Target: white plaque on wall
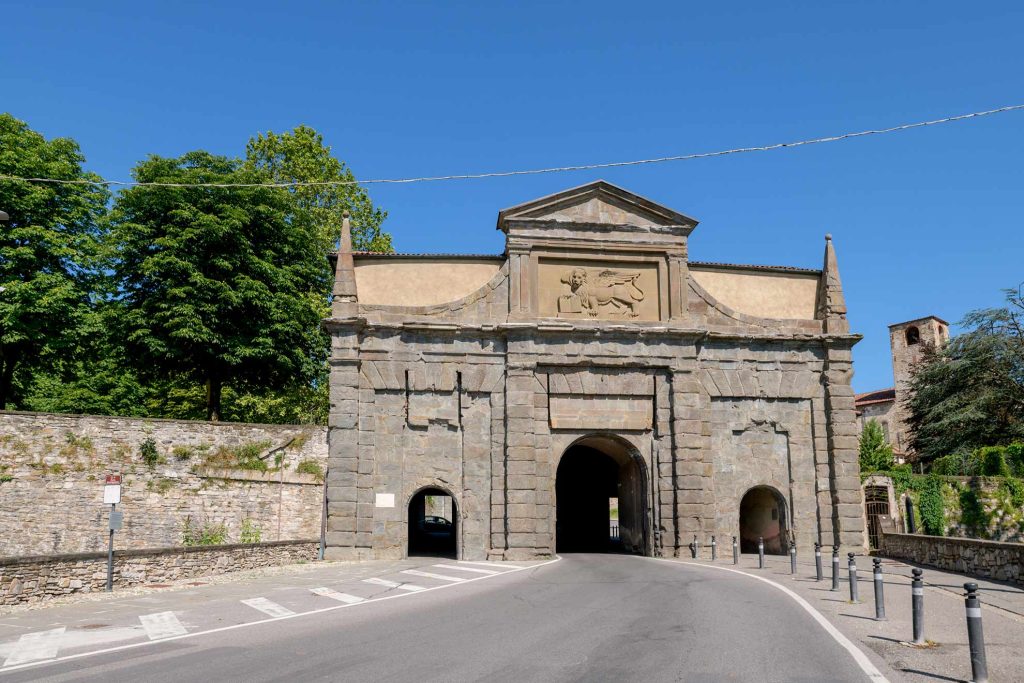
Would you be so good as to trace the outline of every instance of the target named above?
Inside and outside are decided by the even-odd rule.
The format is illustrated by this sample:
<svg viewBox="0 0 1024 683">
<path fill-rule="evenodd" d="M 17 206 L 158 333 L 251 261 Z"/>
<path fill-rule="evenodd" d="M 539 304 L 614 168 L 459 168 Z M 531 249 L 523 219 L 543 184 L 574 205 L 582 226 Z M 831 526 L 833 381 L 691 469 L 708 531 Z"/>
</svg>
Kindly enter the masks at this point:
<svg viewBox="0 0 1024 683">
<path fill-rule="evenodd" d="M 377 493 L 376 495 L 375 506 L 379 508 L 395 508 L 395 497 L 393 493 Z"/>
</svg>

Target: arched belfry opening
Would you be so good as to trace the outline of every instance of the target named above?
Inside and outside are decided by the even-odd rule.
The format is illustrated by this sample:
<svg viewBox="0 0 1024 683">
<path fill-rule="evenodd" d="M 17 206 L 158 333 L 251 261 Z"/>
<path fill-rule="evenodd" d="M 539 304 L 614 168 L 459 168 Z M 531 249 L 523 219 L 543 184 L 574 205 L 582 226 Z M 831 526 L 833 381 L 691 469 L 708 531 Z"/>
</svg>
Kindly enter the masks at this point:
<svg viewBox="0 0 1024 683">
<path fill-rule="evenodd" d="M 458 511 L 456 502 L 448 492 L 438 488 L 426 488 L 416 493 L 410 500 L 408 511 L 408 556 L 430 556 L 457 559 L 458 547 Z"/>
<path fill-rule="evenodd" d="M 757 553 L 758 538 L 763 538 L 766 554 L 786 554 L 788 550 L 790 532 L 785 499 L 775 488 L 768 486 L 755 486 L 747 491 L 740 502 L 739 523 L 741 553 Z"/>
<path fill-rule="evenodd" d="M 623 552 L 648 554 L 648 513 L 646 497 L 646 474 L 643 462 L 630 445 L 613 436 L 595 435 L 582 438 L 566 449 L 559 462 L 556 475 L 556 551 L 561 552 Z"/>
</svg>

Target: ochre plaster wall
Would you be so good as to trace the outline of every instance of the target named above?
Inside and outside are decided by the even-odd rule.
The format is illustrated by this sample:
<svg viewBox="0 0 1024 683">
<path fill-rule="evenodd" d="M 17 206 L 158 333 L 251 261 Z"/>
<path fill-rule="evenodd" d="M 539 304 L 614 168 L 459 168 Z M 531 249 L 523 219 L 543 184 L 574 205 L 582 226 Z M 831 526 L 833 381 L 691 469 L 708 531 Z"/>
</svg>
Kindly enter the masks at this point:
<svg viewBox="0 0 1024 683">
<path fill-rule="evenodd" d="M 409 260 L 374 257 L 367 259 L 357 259 L 355 270 L 357 290 L 360 304 L 377 305 L 418 306 L 435 305 L 455 301 L 472 293 L 485 285 L 500 269 L 502 262 L 497 259 L 482 259 L 478 261 L 465 259 L 445 259 L 441 258 Z"/>
<path fill-rule="evenodd" d="M 759 317 L 789 319 L 814 319 L 816 302 L 820 276 L 814 273 L 802 274 L 731 270 L 691 266 L 690 272 L 695 281 L 717 300 L 738 312 Z"/>
</svg>

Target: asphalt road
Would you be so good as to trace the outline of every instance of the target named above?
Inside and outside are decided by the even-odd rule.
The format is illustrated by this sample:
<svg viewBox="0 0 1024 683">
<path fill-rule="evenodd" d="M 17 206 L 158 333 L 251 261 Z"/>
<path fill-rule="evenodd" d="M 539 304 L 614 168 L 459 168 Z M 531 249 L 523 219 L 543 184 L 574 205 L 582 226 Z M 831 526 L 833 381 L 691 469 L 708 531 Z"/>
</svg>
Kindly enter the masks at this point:
<svg viewBox="0 0 1024 683">
<path fill-rule="evenodd" d="M 566 555 L 561 561 L 508 575 L 390 601 L 370 602 L 343 609 L 72 660 L 47 664 L 0 676 L 0 681 L 278 681 L 476 681 L 866 681 L 866 677 L 846 650 L 788 596 L 759 581 L 723 571 L 619 555 Z"/>
</svg>

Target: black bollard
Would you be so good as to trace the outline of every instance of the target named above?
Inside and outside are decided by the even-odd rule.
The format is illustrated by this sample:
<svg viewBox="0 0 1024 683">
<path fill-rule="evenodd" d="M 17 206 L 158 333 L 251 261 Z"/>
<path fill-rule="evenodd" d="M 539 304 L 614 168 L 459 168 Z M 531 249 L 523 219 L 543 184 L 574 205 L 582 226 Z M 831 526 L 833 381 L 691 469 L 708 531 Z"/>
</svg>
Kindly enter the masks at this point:
<svg viewBox="0 0 1024 683">
<path fill-rule="evenodd" d="M 912 580 L 912 604 L 913 626 L 913 644 L 921 645 L 925 644 L 924 633 L 924 611 L 922 570 L 916 568 L 912 570 L 913 577 Z"/>
<path fill-rule="evenodd" d="M 821 581 L 823 577 L 822 565 L 821 550 L 821 544 L 816 542 L 814 545 L 815 550 L 814 550 L 816 570 L 816 581 Z"/>
<path fill-rule="evenodd" d="M 732 536 L 733 565 L 738 565 L 739 553 L 738 544 L 736 536 Z"/>
<path fill-rule="evenodd" d="M 857 570 L 855 563 L 855 554 L 851 551 L 848 555 L 849 584 L 850 598 L 851 603 L 859 603 L 858 589 Z"/>
<path fill-rule="evenodd" d="M 988 679 L 987 666 L 981 616 L 980 601 L 977 594 L 978 587 L 976 583 L 965 583 L 964 587 L 967 592 L 965 598 L 969 644 L 972 670 L 972 682 L 977 683 L 986 683 Z"/>
<path fill-rule="evenodd" d="M 791 570 L 791 574 L 796 575 L 796 548 L 795 541 L 791 539 L 789 549 L 790 560 Z"/>
<path fill-rule="evenodd" d="M 764 568 L 764 544 L 763 537 L 759 537 L 758 542 L 759 566 L 760 570 Z"/>
<path fill-rule="evenodd" d="M 717 550 L 716 537 L 712 534 L 711 541 L 711 558 L 714 562 L 717 558 Z"/>
<path fill-rule="evenodd" d="M 693 559 L 699 559 L 700 553 L 700 547 L 697 536 L 694 534 L 693 541 Z"/>
<path fill-rule="evenodd" d="M 831 591 L 839 591 L 839 545 L 833 545 L 831 564 L 832 570 L 832 582 Z"/>
<path fill-rule="evenodd" d="M 886 620 L 884 602 L 884 588 L 881 561 L 879 558 L 873 558 L 873 579 L 876 619 L 878 621 Z"/>
</svg>

